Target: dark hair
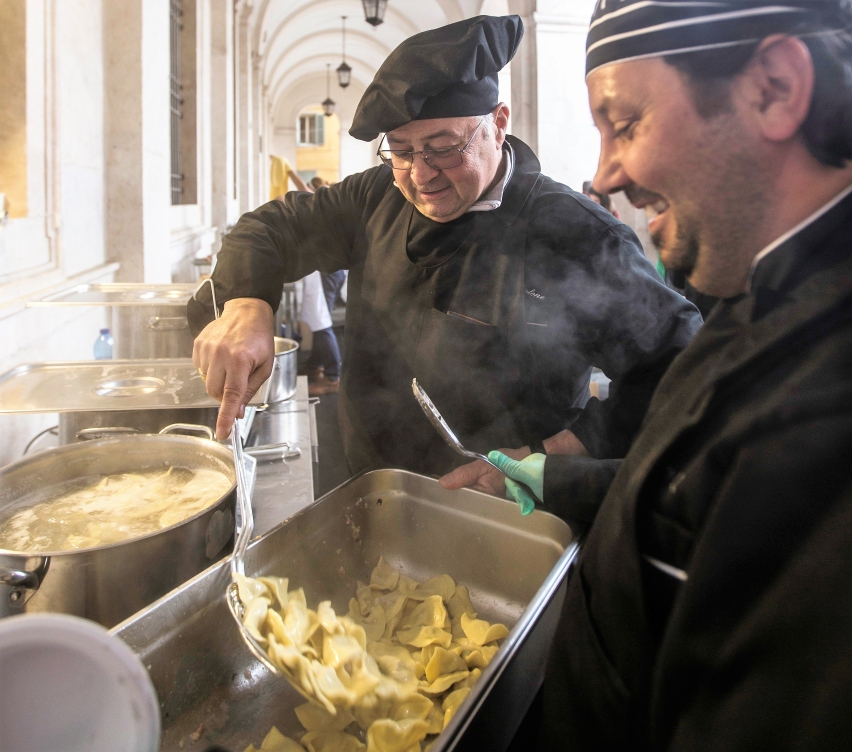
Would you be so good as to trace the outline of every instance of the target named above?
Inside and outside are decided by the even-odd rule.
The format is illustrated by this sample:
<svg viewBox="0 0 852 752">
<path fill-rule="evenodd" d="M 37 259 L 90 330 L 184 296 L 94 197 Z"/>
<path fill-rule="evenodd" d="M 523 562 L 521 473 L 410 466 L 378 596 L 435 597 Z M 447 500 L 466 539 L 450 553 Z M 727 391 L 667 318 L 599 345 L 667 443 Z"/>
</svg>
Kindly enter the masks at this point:
<svg viewBox="0 0 852 752">
<path fill-rule="evenodd" d="M 800 37 L 809 50 L 815 67 L 815 84 L 810 109 L 801 129 L 803 141 L 813 157 L 823 164 L 841 168 L 852 158 L 852 32 L 852 13 L 843 11 L 849 22 L 846 30 L 831 31 L 811 26 L 794 29 L 789 34 Z M 728 108 L 730 104 L 730 80 L 742 71 L 752 58 L 760 41 L 731 47 L 665 56 L 664 60 L 687 77 L 698 113 L 708 119 Z"/>
</svg>

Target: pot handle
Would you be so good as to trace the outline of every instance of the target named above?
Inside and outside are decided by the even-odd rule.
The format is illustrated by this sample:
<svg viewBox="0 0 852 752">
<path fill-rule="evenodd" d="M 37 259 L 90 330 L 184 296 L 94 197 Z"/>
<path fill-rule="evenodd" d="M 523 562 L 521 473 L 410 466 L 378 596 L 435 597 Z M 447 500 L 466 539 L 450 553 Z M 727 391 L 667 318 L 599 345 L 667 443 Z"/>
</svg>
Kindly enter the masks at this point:
<svg viewBox="0 0 852 752">
<path fill-rule="evenodd" d="M 294 446 L 289 442 L 283 442 L 281 443 L 255 446 L 245 448 L 243 452 L 256 458 L 274 458 L 293 459 L 301 456 L 301 448 Z"/>
<path fill-rule="evenodd" d="M 40 585 L 49 567 L 49 557 L 44 557 L 40 564 L 33 571 L 19 570 L 4 567 L 0 567 L 0 585 L 4 585 L 12 587 L 23 587 L 29 589 L 37 589 Z"/>
<path fill-rule="evenodd" d="M 0 585 L 17 588 L 25 588 L 28 590 L 38 590 L 50 566 L 50 556 L 40 556 L 36 561 L 38 562 L 31 570 L 0 566 Z"/>
<path fill-rule="evenodd" d="M 38 557 L 36 566 L 32 570 L 11 568 L 0 565 L 0 585 L 12 588 L 8 596 L 8 605 L 18 608 L 22 607 L 42 584 L 50 565 L 50 557 Z"/>
<path fill-rule="evenodd" d="M 196 424 L 176 423 L 165 427 L 159 431 L 160 436 L 178 432 L 191 433 L 203 433 L 209 441 L 214 441 L 214 432 L 210 427 Z"/>
<path fill-rule="evenodd" d="M 82 429 L 76 433 L 77 440 L 82 441 L 90 440 L 102 437 L 106 437 L 115 435 L 130 434 L 139 434 L 139 429 L 128 427 L 92 427 L 90 428 Z"/>
<path fill-rule="evenodd" d="M 187 330 L 189 327 L 186 317 L 165 317 L 153 316 L 148 318 L 147 325 L 149 330 L 158 331 L 176 331 Z"/>
</svg>

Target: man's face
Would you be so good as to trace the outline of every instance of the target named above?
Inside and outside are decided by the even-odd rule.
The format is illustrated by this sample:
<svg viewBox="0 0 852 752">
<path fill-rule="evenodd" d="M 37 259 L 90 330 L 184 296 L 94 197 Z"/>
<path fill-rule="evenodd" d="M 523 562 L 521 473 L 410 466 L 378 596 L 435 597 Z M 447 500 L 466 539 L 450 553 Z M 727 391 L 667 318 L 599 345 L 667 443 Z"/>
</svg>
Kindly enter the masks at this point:
<svg viewBox="0 0 852 752">
<path fill-rule="evenodd" d="M 725 111 L 707 120 L 698 115 L 688 85 L 678 71 L 659 58 L 610 65 L 592 73 L 587 82 L 594 120 L 601 134 L 601 158 L 593 187 L 602 193 L 624 190 L 629 200 L 648 214 L 650 232 L 666 268 L 685 271 L 693 285 L 707 294 L 722 294 L 733 264 L 739 263 L 737 251 L 753 233 L 767 208 L 766 153 L 743 120 L 735 102 Z"/>
<path fill-rule="evenodd" d="M 500 113 L 503 105 L 494 120 L 487 116 L 463 155 L 462 163 L 456 167 L 439 170 L 428 165 L 419 154 L 415 156 L 411 170 L 393 170 L 395 181 L 405 197 L 425 216 L 437 222 L 448 222 L 464 214 L 495 181 L 502 155 L 502 146 L 505 133 L 505 120 Z M 387 134 L 387 148 L 394 150 L 416 151 L 454 147 L 463 148 L 474 133 L 483 117 L 459 117 L 413 121 Z"/>
</svg>

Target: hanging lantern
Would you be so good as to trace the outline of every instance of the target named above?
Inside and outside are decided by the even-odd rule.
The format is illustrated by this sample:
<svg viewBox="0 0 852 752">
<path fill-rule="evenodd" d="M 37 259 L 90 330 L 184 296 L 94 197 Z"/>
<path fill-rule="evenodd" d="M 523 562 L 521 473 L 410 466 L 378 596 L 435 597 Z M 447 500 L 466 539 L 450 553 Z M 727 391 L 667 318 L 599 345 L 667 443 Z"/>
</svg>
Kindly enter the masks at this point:
<svg viewBox="0 0 852 752">
<path fill-rule="evenodd" d="M 374 26 L 378 26 L 383 22 L 387 4 L 387 0 L 362 0 L 364 9 L 366 22 Z"/>
<path fill-rule="evenodd" d="M 352 68 L 346 63 L 345 56 L 345 24 L 346 16 L 342 16 L 342 63 L 336 70 L 339 85 L 341 88 L 345 88 L 349 85 L 351 77 L 351 72 Z"/>
<path fill-rule="evenodd" d="M 336 70 L 340 87 L 345 88 L 349 85 L 351 76 L 351 67 L 344 61 Z"/>
<path fill-rule="evenodd" d="M 322 103 L 323 111 L 326 117 L 330 116 L 334 113 L 335 103 L 330 97 L 330 64 L 327 64 L 327 98 Z"/>
</svg>

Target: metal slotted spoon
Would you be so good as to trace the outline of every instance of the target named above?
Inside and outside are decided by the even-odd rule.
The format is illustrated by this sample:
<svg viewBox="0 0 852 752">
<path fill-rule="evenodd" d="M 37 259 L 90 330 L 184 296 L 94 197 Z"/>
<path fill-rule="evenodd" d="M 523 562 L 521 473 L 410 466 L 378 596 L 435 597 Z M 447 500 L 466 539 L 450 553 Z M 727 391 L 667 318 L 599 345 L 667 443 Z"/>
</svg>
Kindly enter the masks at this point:
<svg viewBox="0 0 852 752">
<path fill-rule="evenodd" d="M 253 533 L 254 523 L 244 466 L 239 424 L 236 419 L 232 431 L 234 453 L 237 466 L 237 508 L 235 542 L 230 564 L 232 582 L 226 592 L 226 600 L 230 611 L 237 624 L 243 641 L 253 656 L 274 675 L 288 680 L 292 687 L 308 700 L 316 703 L 317 699 L 303 689 L 295 679 L 273 663 L 265 649 L 246 628 L 243 622 L 246 612 L 246 605 L 241 600 L 236 579 L 236 575 L 245 575 L 244 557 Z"/>
<path fill-rule="evenodd" d="M 465 449 L 425 391 L 419 384 L 415 377 L 412 382 L 412 390 L 425 415 L 436 429 L 439 434 L 452 449 L 459 454 L 468 458 L 482 460 L 502 474 L 500 468 L 485 456 L 476 452 Z M 513 479 L 513 481 L 523 488 L 536 503 L 543 503 L 526 483 Z"/>
<path fill-rule="evenodd" d="M 243 623 L 247 607 L 240 598 L 236 575 L 245 575 L 244 557 L 249 543 L 253 535 L 254 523 L 245 470 L 239 423 L 235 420 L 232 430 L 232 445 L 235 459 L 237 482 L 237 506 L 235 540 L 230 566 L 232 580 L 226 592 L 226 598 L 230 612 L 236 621 L 242 638 L 252 655 L 274 674 L 281 677 L 285 676 L 282 671 L 271 662 L 266 651 L 247 630 Z M 307 697 L 299 687 L 295 688 Z"/>
<path fill-rule="evenodd" d="M 254 523 L 245 465 L 244 456 L 239 419 L 235 419 L 231 430 L 231 444 L 234 457 L 237 497 L 234 551 L 231 556 L 230 567 L 232 581 L 226 592 L 226 598 L 230 612 L 236 621 L 242 638 L 251 653 L 267 668 L 274 674 L 283 677 L 283 672 L 274 665 L 263 648 L 248 631 L 242 622 L 247 608 L 241 601 L 235 575 L 245 575 L 244 557 L 249 543 L 253 535 Z M 193 296 L 206 284 L 210 283 L 214 316 L 218 321 L 219 313 L 212 279 L 208 278 L 200 284 Z M 295 688 L 307 697 L 299 687 Z"/>
</svg>

